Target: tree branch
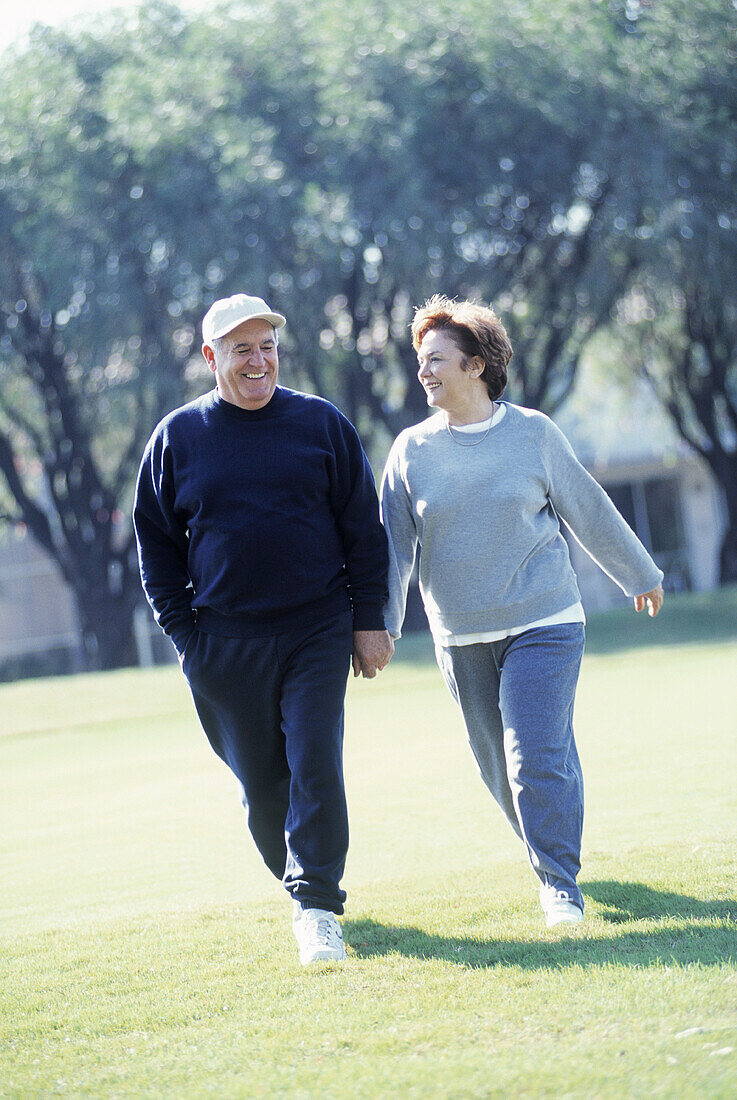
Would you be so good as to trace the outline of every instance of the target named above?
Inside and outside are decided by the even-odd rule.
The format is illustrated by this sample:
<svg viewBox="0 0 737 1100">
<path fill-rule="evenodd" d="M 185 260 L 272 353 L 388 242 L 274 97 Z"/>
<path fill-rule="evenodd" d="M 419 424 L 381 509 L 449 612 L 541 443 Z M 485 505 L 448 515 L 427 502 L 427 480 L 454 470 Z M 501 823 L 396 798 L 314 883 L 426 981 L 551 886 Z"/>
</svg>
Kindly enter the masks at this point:
<svg viewBox="0 0 737 1100">
<path fill-rule="evenodd" d="M 39 543 L 62 565 L 62 558 L 56 545 L 48 518 L 45 512 L 27 493 L 16 468 L 12 446 L 8 437 L 4 432 L 0 431 L 0 468 L 8 487 L 20 510 L 21 517 Z"/>
</svg>

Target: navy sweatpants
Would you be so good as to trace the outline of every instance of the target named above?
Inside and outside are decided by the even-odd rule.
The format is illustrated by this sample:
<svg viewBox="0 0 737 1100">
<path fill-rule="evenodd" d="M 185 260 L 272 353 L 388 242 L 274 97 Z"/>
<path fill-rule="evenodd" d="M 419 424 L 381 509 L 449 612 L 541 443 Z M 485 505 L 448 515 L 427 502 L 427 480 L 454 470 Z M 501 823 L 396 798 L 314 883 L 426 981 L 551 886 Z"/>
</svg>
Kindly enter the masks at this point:
<svg viewBox="0 0 737 1100">
<path fill-rule="evenodd" d="M 303 907 L 324 908 L 341 915 L 346 895 L 340 887 L 348 846 L 348 823 L 343 771 L 344 700 L 352 646 L 352 617 L 348 611 L 319 624 L 260 638 L 224 637 L 197 629 L 186 645 L 182 667 L 190 686 L 200 721 L 214 751 L 229 766 L 241 784 L 249 828 L 266 865 Z"/>
</svg>

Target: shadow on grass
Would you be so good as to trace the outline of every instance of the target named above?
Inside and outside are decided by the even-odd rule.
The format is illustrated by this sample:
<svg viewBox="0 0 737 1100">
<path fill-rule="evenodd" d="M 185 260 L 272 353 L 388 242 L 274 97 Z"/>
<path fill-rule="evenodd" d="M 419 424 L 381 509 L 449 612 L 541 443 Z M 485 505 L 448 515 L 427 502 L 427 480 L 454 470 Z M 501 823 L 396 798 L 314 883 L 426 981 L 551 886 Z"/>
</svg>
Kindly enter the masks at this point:
<svg viewBox="0 0 737 1100">
<path fill-rule="evenodd" d="M 596 915 L 608 923 L 619 924 L 645 919 L 662 918 L 676 918 L 737 921 L 737 898 L 730 899 L 701 901 L 690 896 L 667 891 L 657 890 L 642 883 L 626 882 L 614 880 L 584 882 L 581 887 L 585 896 L 597 902 L 601 908 Z"/>
<path fill-rule="evenodd" d="M 549 939 L 513 940 L 434 935 L 410 925 L 385 925 L 370 919 L 343 922 L 345 939 L 358 958 L 370 958 L 397 954 L 412 958 L 444 960 L 471 969 L 513 966 L 531 970 L 558 969 L 572 965 L 588 966 L 615 965 L 634 968 L 660 963 L 679 966 L 698 964 L 709 966 L 734 960 L 737 955 L 737 898 L 706 902 L 684 895 L 655 890 L 642 884 L 604 881 L 583 884 L 583 893 L 605 908 L 597 915 L 607 922 L 621 927 L 612 935 L 592 935 L 585 925 L 561 931 L 551 931 Z M 620 926 L 633 922 L 668 918 L 669 926 L 628 932 Z M 680 926 L 672 924 L 674 918 L 684 921 Z"/>
</svg>

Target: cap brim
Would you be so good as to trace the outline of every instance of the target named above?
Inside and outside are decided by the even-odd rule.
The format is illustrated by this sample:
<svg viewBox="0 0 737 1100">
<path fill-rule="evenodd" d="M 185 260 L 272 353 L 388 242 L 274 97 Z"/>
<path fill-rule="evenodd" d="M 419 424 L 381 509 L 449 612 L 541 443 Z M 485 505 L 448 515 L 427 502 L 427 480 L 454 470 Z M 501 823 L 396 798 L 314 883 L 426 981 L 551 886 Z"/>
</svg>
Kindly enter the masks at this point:
<svg viewBox="0 0 737 1100">
<path fill-rule="evenodd" d="M 286 325 L 286 318 L 281 314 L 270 312 L 252 314 L 242 318 L 231 324 L 227 324 L 225 328 L 214 329 L 211 334 L 213 339 L 217 339 L 225 335 L 246 321 L 257 320 L 264 320 L 270 323 L 276 328 L 280 328 Z"/>
</svg>

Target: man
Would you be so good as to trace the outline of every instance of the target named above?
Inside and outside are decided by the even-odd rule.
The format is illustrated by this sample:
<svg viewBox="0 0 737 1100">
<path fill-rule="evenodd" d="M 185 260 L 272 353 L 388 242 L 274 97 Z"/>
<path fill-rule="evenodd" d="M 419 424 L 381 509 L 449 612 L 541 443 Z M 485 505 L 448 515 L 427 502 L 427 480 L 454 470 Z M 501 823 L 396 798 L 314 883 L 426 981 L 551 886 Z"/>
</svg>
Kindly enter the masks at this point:
<svg viewBox="0 0 737 1100">
<path fill-rule="evenodd" d="M 330 402 L 278 386 L 278 330 L 287 322 L 260 298 L 239 294 L 215 302 L 203 319 L 203 354 L 215 379 L 215 390 L 171 413 L 156 427 L 144 454 L 137 485 L 134 516 L 143 586 L 159 625 L 173 640 L 209 743 L 239 779 L 250 831 L 267 866 L 282 881 L 293 900 L 293 924 L 302 963 L 346 958 L 338 916 L 346 896 L 340 885 L 349 841 L 342 761 L 344 695 L 352 652 L 354 674 L 371 678 L 388 663 L 394 647 L 382 621 L 387 592 L 387 551 L 372 474 L 355 429 Z"/>
</svg>

